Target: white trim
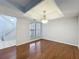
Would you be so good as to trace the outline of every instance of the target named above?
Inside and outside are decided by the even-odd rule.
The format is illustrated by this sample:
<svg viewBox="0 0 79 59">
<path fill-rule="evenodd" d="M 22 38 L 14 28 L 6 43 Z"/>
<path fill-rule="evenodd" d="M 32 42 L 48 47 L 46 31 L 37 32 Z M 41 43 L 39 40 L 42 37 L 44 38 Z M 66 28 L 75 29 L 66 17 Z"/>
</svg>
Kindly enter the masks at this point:
<svg viewBox="0 0 79 59">
<path fill-rule="evenodd" d="M 40 40 L 38 39 L 29 39 L 31 40 L 26 40 L 26 42 L 16 45 L 17 46 L 23 45 L 24 44 L 29 43 L 33 41 Z"/>
<path fill-rule="evenodd" d="M 74 46 L 78 46 L 79 47 L 78 45 L 70 44 L 62 42 L 58 42 L 61 43 L 66 44 Z M 45 39 L 48 40 L 50 39 Z M 54 40 L 49 40 L 52 41 Z M 59 41 L 54 41 L 57 42 Z"/>
</svg>

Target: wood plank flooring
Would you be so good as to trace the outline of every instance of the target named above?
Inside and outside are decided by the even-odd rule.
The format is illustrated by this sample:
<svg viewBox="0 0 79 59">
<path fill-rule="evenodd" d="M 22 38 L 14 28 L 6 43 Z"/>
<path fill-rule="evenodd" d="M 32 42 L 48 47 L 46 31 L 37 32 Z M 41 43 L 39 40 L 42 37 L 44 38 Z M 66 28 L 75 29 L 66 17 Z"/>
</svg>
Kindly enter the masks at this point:
<svg viewBox="0 0 79 59">
<path fill-rule="evenodd" d="M 79 51 L 77 47 L 65 44 L 51 41 L 45 40 L 39 40 L 23 45 L 17 47 L 18 51 L 17 49 L 17 59 L 79 59 Z"/>
<path fill-rule="evenodd" d="M 51 41 L 45 40 L 39 40 L 32 42 L 22 45 L 15 47 L 8 48 L 6 49 L 0 50 L 0 59 L 79 59 L 79 51 L 77 47 L 65 44 Z"/>
<path fill-rule="evenodd" d="M 14 46 L 12 47 L 0 50 L 0 59 L 16 59 L 16 47 Z"/>
</svg>

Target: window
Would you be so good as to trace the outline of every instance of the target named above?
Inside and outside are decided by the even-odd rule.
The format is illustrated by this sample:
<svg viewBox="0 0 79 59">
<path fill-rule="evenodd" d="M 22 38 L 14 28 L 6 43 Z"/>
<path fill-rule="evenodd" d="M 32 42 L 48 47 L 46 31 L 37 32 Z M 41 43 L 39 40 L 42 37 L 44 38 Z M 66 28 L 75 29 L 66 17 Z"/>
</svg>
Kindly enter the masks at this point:
<svg viewBox="0 0 79 59">
<path fill-rule="evenodd" d="M 15 17 L 4 15 L 0 15 L 0 41 L 3 41 L 8 40 L 6 41 L 11 40 L 16 40 L 16 24 L 17 18 Z"/>
<path fill-rule="evenodd" d="M 31 39 L 33 39 L 40 38 L 42 35 L 42 24 L 39 22 L 32 22 L 30 25 L 30 35 Z"/>
</svg>

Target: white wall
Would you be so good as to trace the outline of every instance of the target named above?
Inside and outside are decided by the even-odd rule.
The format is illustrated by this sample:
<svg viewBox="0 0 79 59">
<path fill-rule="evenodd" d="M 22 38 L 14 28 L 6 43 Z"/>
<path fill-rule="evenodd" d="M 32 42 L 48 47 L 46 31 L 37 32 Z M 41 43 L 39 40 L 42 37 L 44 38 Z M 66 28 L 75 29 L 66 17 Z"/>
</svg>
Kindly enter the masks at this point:
<svg viewBox="0 0 79 59">
<path fill-rule="evenodd" d="M 69 44 L 78 46 L 76 45 L 78 45 L 77 41 L 78 43 L 77 34 L 77 22 L 76 17 L 70 18 L 72 17 L 67 17 L 69 18 L 63 18 L 55 20 L 49 21 L 49 23 L 48 24 L 44 24 L 43 27 L 43 38 L 48 39 L 50 40 L 59 42 Z"/>
<path fill-rule="evenodd" d="M 30 37 L 29 36 L 29 26 L 30 22 L 28 18 L 18 18 L 17 23 L 16 32 L 17 36 L 16 45 L 19 45 L 24 44 L 28 41 Z"/>
</svg>

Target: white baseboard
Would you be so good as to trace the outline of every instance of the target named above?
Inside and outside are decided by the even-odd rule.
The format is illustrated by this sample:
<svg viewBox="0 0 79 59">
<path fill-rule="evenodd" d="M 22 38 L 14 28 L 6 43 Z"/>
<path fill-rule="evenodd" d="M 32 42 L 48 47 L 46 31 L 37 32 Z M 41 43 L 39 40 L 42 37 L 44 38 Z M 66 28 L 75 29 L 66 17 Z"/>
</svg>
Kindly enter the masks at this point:
<svg viewBox="0 0 79 59">
<path fill-rule="evenodd" d="M 66 43 L 64 42 L 59 41 L 61 42 L 57 41 L 54 41 L 57 42 L 62 43 L 74 46 L 79 47 L 78 45 Z M 45 39 L 48 40 L 50 39 Z M 54 40 L 49 40 L 52 41 Z"/>
<path fill-rule="evenodd" d="M 28 39 L 30 40 L 26 40 L 26 42 L 21 43 L 15 46 L 18 46 L 29 43 L 33 41 L 40 40 L 38 39 Z"/>
<path fill-rule="evenodd" d="M 1 41 L 0 44 L 0 49 L 3 49 L 8 48 L 14 46 L 16 46 L 16 40 L 11 40 L 9 41 Z"/>
</svg>

